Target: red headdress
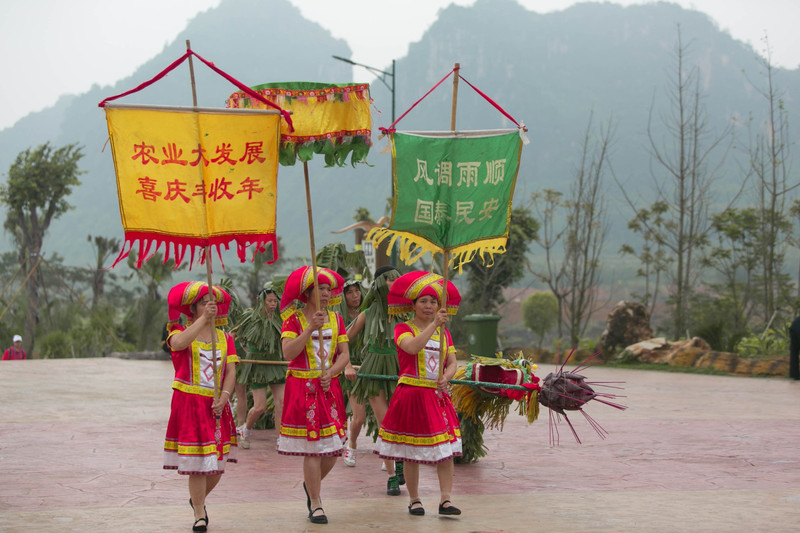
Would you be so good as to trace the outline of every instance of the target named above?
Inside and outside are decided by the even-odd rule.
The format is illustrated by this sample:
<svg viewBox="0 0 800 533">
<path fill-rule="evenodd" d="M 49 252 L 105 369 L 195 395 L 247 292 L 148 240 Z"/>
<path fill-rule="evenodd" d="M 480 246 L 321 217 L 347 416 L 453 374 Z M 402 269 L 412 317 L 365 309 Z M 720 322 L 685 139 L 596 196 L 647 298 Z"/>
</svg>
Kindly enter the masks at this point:
<svg viewBox="0 0 800 533">
<path fill-rule="evenodd" d="M 304 266 L 292 272 L 286 280 L 280 306 L 281 316 L 284 320 L 294 311 L 294 301 L 299 300 L 303 302 L 307 301 L 306 291 L 314 284 L 312 273 L 312 267 L 308 266 Z M 345 280 L 337 273 L 327 268 L 317 267 L 318 284 L 322 284 L 329 285 L 331 290 L 331 296 L 328 306 L 333 306 L 338 305 L 341 301 L 341 296 Z"/>
<path fill-rule="evenodd" d="M 179 322 L 181 314 L 187 315 L 189 322 L 194 318 L 190 307 L 197 302 L 209 292 L 207 283 L 198 281 L 178 283 L 169 291 L 168 298 L 168 329 L 172 329 L 173 326 Z M 227 324 L 227 316 L 231 299 L 230 295 L 221 288 L 217 286 L 213 286 L 213 295 L 217 305 L 217 313 L 215 321 L 215 326 L 221 326 Z"/>
<path fill-rule="evenodd" d="M 392 283 L 387 299 L 389 315 L 394 315 L 413 312 L 413 301 L 424 295 L 430 295 L 434 297 L 441 303 L 444 280 L 440 275 L 424 271 L 413 271 L 399 277 Z M 448 281 L 447 286 L 447 312 L 455 316 L 461 299 L 460 293 L 453 283 Z"/>
</svg>

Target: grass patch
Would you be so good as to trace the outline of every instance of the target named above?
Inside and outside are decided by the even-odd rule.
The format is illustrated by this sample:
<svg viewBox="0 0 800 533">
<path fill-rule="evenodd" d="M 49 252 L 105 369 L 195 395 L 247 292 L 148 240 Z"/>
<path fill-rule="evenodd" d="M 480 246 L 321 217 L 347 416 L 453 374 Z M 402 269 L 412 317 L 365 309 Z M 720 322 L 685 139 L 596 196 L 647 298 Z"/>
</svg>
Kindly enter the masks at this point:
<svg viewBox="0 0 800 533">
<path fill-rule="evenodd" d="M 639 370 L 646 370 L 679 373 L 684 373 L 710 375 L 730 376 L 730 373 L 712 368 L 700 367 L 693 367 L 670 365 L 666 363 L 650 363 L 628 362 L 619 362 L 607 361 L 601 366 L 609 368 L 617 368 Z"/>
<path fill-rule="evenodd" d="M 757 353 L 756 354 L 750 353 L 741 353 L 736 355 L 738 355 L 740 359 L 751 360 L 769 360 L 778 358 L 783 357 L 780 355 L 769 354 Z"/>
</svg>

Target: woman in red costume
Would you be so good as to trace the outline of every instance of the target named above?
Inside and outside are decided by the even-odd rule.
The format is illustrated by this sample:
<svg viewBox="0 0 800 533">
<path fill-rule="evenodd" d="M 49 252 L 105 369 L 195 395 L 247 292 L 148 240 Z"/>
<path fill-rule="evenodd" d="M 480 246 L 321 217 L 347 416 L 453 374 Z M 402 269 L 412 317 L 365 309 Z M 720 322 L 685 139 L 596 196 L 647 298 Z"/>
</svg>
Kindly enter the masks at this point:
<svg viewBox="0 0 800 533">
<path fill-rule="evenodd" d="M 179 474 L 188 475 L 190 500 L 194 513 L 193 531 L 207 531 L 208 517 L 205 508 L 206 497 L 219 482 L 226 462 L 236 462 L 236 431 L 229 402 L 235 383 L 235 366 L 238 362 L 233 340 L 229 334 L 215 327 L 226 323 L 230 296 L 216 285 L 210 293 L 206 282 L 184 282 L 172 288 L 168 294 L 169 316 L 167 344 L 170 348 L 175 373 L 170 417 L 164 447 L 164 469 L 177 469 Z M 216 371 L 222 390 L 216 399 L 212 355 L 212 337 L 216 344 Z M 185 327 L 178 323 L 181 313 L 190 319 Z"/>
<path fill-rule="evenodd" d="M 287 375 L 278 449 L 279 454 L 304 456 L 303 472 L 309 518 L 312 523 L 327 524 L 327 518 L 320 502 L 321 482 L 332 469 L 346 442 L 346 415 L 341 386 L 337 377 L 349 362 L 348 340 L 343 318 L 325 307 L 338 303 L 344 283 L 343 278 L 333 271 L 323 268 L 317 268 L 317 287 L 315 291 L 312 267 L 303 267 L 293 272 L 287 279 L 281 302 L 281 312 L 284 319 L 281 338 L 284 359 L 290 361 Z M 305 307 L 299 311 L 292 308 L 295 299 L 305 302 Z M 348 379 L 356 378 L 353 371 Z M 322 331 L 322 343 L 318 337 Z"/>
<path fill-rule="evenodd" d="M 419 497 L 419 464 L 436 465 L 440 489 L 439 515 L 457 515 L 462 512 L 450 502 L 453 479 L 453 457 L 461 455 L 462 447 L 459 422 L 447 390 L 449 381 L 456 372 L 457 363 L 450 333 L 445 327 L 449 314 L 455 314 L 461 297 L 452 283 L 448 283 L 446 308 L 442 308 L 443 280 L 440 275 L 416 270 L 399 277 L 391 286 L 388 297 L 389 314 L 413 312 L 414 318 L 395 327 L 395 341 L 399 358 L 400 378 L 381 427 L 375 452 L 382 458 L 405 462 L 406 486 L 410 497 L 409 514 L 423 516 L 425 512 Z M 439 377 L 441 339 L 440 332 L 444 333 L 445 359 Z"/>
</svg>

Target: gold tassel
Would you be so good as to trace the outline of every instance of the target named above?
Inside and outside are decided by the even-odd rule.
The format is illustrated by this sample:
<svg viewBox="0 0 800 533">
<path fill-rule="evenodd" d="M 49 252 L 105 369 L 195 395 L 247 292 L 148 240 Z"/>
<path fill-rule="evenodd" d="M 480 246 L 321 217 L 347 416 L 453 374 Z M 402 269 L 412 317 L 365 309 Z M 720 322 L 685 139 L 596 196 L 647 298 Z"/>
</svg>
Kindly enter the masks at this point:
<svg viewBox="0 0 800 533">
<path fill-rule="evenodd" d="M 419 236 L 408 232 L 393 230 L 389 228 L 375 227 L 367 233 L 366 238 L 371 241 L 376 249 L 383 242 L 388 240 L 387 252 L 391 250 L 397 245 L 399 259 L 409 266 L 426 254 L 430 252 L 432 256 L 437 253 L 442 253 L 442 248 Z M 492 265 L 494 261 L 494 254 L 504 254 L 507 236 L 480 240 L 450 249 L 451 257 L 451 262 L 461 275 L 463 265 L 470 262 L 479 254 L 482 262 L 488 266 Z"/>
<path fill-rule="evenodd" d="M 529 424 L 533 422 L 538 419 L 539 411 L 538 395 L 538 391 L 533 390 L 529 397 L 527 408 L 527 419 Z"/>
</svg>

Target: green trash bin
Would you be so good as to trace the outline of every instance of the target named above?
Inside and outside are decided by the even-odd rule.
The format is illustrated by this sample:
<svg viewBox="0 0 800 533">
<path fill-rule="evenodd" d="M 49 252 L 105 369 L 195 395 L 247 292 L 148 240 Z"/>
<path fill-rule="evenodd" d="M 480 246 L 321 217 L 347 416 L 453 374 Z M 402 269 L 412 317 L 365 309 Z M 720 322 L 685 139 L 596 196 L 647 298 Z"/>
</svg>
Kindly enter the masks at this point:
<svg viewBox="0 0 800 533">
<path fill-rule="evenodd" d="M 466 326 L 468 347 L 467 347 L 469 355 L 489 357 L 495 357 L 498 348 L 497 341 L 498 322 L 502 317 L 492 314 L 474 314 L 465 316 L 463 320 Z"/>
</svg>

